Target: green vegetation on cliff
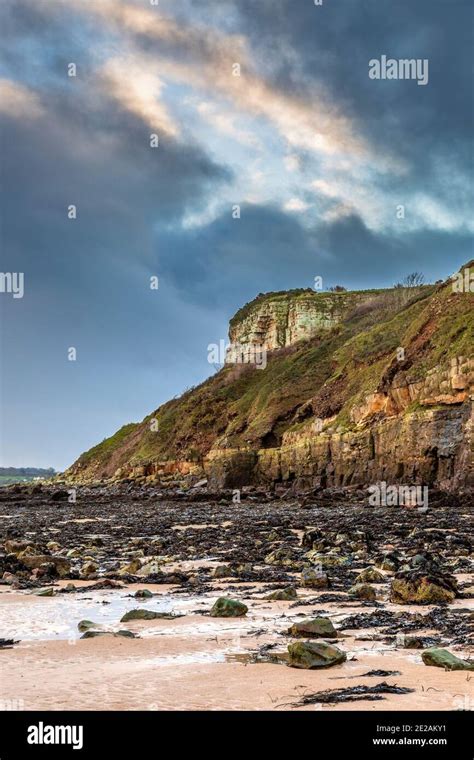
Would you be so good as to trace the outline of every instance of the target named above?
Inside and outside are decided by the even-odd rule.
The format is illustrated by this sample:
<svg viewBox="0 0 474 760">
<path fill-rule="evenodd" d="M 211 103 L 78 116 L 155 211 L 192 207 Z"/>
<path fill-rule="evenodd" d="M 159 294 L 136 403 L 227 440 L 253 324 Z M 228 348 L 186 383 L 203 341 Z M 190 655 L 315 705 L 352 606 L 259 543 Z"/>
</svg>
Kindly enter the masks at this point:
<svg viewBox="0 0 474 760">
<path fill-rule="evenodd" d="M 228 365 L 197 387 L 162 405 L 140 423 L 125 425 L 114 435 L 82 455 L 68 472 L 68 476 L 89 479 L 113 477 L 119 468 L 167 461 L 200 462 L 212 448 L 271 448 L 280 445 L 283 433 L 304 428 L 316 418 L 328 420 L 343 430 L 355 426 L 352 409 L 362 403 L 367 395 L 384 389 L 397 378 L 402 376 L 412 381 L 425 377 L 429 370 L 448 363 L 452 357 L 471 356 L 474 343 L 474 293 L 455 293 L 449 282 L 410 289 L 398 288 L 363 292 L 326 293 L 301 290 L 261 295 L 238 311 L 230 322 L 231 330 L 238 333 L 240 324 L 263 308 L 266 315 L 272 312 L 272 302 L 322 299 L 321 303 L 345 303 L 340 320 L 329 329 L 321 330 L 310 338 L 269 352 L 267 366 L 264 370 L 243 364 Z M 405 353 L 402 361 L 397 353 L 401 347 Z"/>
</svg>

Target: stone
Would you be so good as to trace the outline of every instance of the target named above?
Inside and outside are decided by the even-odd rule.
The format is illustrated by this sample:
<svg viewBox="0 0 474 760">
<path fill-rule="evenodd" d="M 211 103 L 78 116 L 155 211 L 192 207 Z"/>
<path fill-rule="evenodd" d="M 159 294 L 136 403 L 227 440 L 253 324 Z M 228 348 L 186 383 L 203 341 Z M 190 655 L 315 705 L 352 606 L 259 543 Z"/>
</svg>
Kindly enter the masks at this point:
<svg viewBox="0 0 474 760">
<path fill-rule="evenodd" d="M 160 573 L 161 569 L 160 565 L 157 560 L 153 560 L 145 564 L 136 572 L 136 575 L 140 577 L 146 577 L 150 575 L 155 575 Z"/>
<path fill-rule="evenodd" d="M 140 589 L 135 592 L 134 597 L 138 599 L 152 598 L 154 594 L 147 589 Z"/>
<path fill-rule="evenodd" d="M 124 629 L 116 632 L 108 631 L 91 630 L 87 630 L 81 637 L 81 639 L 87 639 L 105 636 L 112 637 L 116 637 L 137 638 L 136 634 L 130 631 Z"/>
<path fill-rule="evenodd" d="M 376 593 L 372 586 L 366 584 L 360 583 L 362 584 L 356 584 L 349 589 L 348 594 L 351 596 L 361 600 L 372 602 L 376 600 Z"/>
<path fill-rule="evenodd" d="M 264 562 L 271 565 L 288 568 L 289 569 L 298 569 L 300 565 L 299 560 L 299 554 L 292 548 L 280 547 L 266 556 Z"/>
<path fill-rule="evenodd" d="M 91 629 L 95 629 L 100 628 L 100 624 L 95 623 L 92 621 L 85 619 L 80 621 L 79 622 L 77 627 L 80 632 L 84 632 Z"/>
<path fill-rule="evenodd" d="M 137 620 L 141 619 L 148 620 L 160 619 L 171 620 L 182 617 L 185 615 L 169 612 L 158 612 L 142 609 L 136 609 L 126 612 L 119 622 L 126 622 L 132 620 Z"/>
<path fill-rule="evenodd" d="M 133 620 L 143 620 L 166 619 L 172 619 L 175 617 L 180 617 L 169 613 L 157 612 L 149 610 L 143 609 L 133 609 L 124 614 L 120 621 L 121 622 L 125 622 Z"/>
<path fill-rule="evenodd" d="M 347 659 L 346 654 L 334 646 L 323 642 L 299 642 L 288 645 L 289 660 L 288 665 L 295 668 L 308 669 L 327 668 L 342 663 Z"/>
<path fill-rule="evenodd" d="M 53 587 L 47 587 L 35 592 L 35 595 L 42 597 L 51 597 L 55 596 L 55 591 Z"/>
<path fill-rule="evenodd" d="M 337 638 L 337 632 L 332 623 L 328 618 L 320 617 L 316 617 L 316 618 L 304 621 L 294 623 L 288 630 L 289 634 L 295 637 L 316 638 Z"/>
<path fill-rule="evenodd" d="M 278 589 L 272 592 L 263 598 L 266 600 L 273 601 L 294 601 L 297 597 L 297 593 L 295 588 L 291 586 L 284 589 Z"/>
<path fill-rule="evenodd" d="M 455 592 L 430 581 L 428 577 L 422 577 L 417 579 L 413 579 L 397 578 L 393 579 L 391 586 L 390 601 L 399 604 L 428 604 L 451 603 L 455 598 Z"/>
<path fill-rule="evenodd" d="M 15 540 L 6 540 L 4 544 L 6 552 L 18 555 L 24 551 L 29 548 L 34 548 L 32 542 Z M 36 549 L 36 554 L 38 553 Z"/>
<path fill-rule="evenodd" d="M 128 564 L 121 568 L 118 572 L 119 575 L 133 575 L 137 574 L 141 567 L 141 562 L 137 557 Z"/>
<path fill-rule="evenodd" d="M 80 558 L 81 556 L 81 552 L 78 548 L 74 548 L 67 551 L 66 556 L 68 558 Z"/>
<path fill-rule="evenodd" d="M 304 555 L 305 558 L 313 564 L 321 567 L 325 569 L 330 568 L 342 567 L 350 564 L 350 558 L 346 556 L 335 553 L 323 553 L 311 550 Z"/>
<path fill-rule="evenodd" d="M 214 579 L 226 578 L 232 575 L 232 573 L 230 567 L 226 565 L 219 565 L 215 567 L 212 575 Z"/>
<path fill-rule="evenodd" d="M 301 580 L 303 587 L 307 587 L 319 589 L 325 589 L 329 587 L 329 580 L 327 574 L 319 571 L 312 568 L 304 568 L 301 574 Z"/>
<path fill-rule="evenodd" d="M 92 561 L 87 561 L 89 562 L 85 562 L 81 569 L 80 574 L 84 577 L 91 576 L 96 574 L 99 568 L 99 566 L 96 562 Z"/>
<path fill-rule="evenodd" d="M 223 597 L 219 597 L 215 602 L 210 612 L 210 617 L 240 617 L 245 615 L 248 611 L 248 607 L 240 601 Z"/>
<path fill-rule="evenodd" d="M 385 579 L 384 575 L 377 570 L 376 568 L 372 567 L 368 567 L 361 572 L 357 577 L 355 581 L 356 584 L 361 583 L 382 583 Z"/>
<path fill-rule="evenodd" d="M 425 665 L 439 667 L 449 671 L 458 670 L 463 670 L 474 671 L 474 661 L 467 661 L 457 657 L 449 652 L 450 651 L 440 648 L 430 648 L 422 652 L 422 659 Z"/>
<path fill-rule="evenodd" d="M 33 555 L 26 555 L 18 556 L 19 561 L 21 561 L 22 565 L 30 570 L 37 569 L 46 564 L 52 565 L 54 569 L 54 574 L 56 574 L 60 577 L 66 577 L 70 572 L 70 562 L 66 559 L 62 557 L 56 557 L 52 555 L 40 555 L 37 554 Z"/>
</svg>

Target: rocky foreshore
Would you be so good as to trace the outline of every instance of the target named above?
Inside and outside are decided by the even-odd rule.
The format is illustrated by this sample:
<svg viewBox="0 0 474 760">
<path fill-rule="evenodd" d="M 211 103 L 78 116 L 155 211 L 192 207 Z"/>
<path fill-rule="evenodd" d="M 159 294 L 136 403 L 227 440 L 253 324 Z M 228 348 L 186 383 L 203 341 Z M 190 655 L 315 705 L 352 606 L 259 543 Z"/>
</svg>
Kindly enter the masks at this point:
<svg viewBox="0 0 474 760">
<path fill-rule="evenodd" d="M 65 641 L 76 643 L 75 653 L 97 658 L 109 690 L 105 706 L 112 707 L 117 697 L 113 683 L 117 668 L 148 663 L 147 676 L 156 687 L 155 700 L 147 689 L 146 704 L 206 708 L 206 698 L 195 681 L 202 677 L 233 682 L 240 696 L 218 689 L 224 707 L 271 707 L 256 681 L 265 678 L 265 688 L 280 707 L 376 702 L 380 709 L 431 709 L 434 701 L 442 709 L 459 709 L 459 693 L 472 705 L 474 696 L 467 671 L 473 670 L 474 596 L 472 549 L 473 502 L 471 495 L 432 493 L 428 510 L 404 507 L 370 507 L 365 489 L 321 489 L 296 496 L 287 491 L 277 494 L 250 487 L 242 490 L 237 504 L 234 491 L 210 492 L 204 484 L 190 490 L 150 488 L 124 483 L 111 486 L 77 487 L 18 485 L 0 489 L 0 603 L 2 610 L 3 663 L 13 680 L 22 655 L 30 662 L 31 686 L 38 704 L 53 705 L 63 691 L 53 678 L 42 680 L 46 651 L 50 658 L 64 658 L 64 677 L 75 678 L 70 650 L 64 650 Z M 165 671 L 179 680 L 188 696 L 163 694 L 159 683 Z M 10 678 L 2 686 L 2 700 L 25 699 Z M 121 696 L 121 703 L 144 707 L 139 692 Z M 80 704 L 94 708 L 94 688 L 89 684 Z M 305 683 L 304 700 L 296 687 Z M 304 682 L 296 675 L 307 671 Z"/>
</svg>

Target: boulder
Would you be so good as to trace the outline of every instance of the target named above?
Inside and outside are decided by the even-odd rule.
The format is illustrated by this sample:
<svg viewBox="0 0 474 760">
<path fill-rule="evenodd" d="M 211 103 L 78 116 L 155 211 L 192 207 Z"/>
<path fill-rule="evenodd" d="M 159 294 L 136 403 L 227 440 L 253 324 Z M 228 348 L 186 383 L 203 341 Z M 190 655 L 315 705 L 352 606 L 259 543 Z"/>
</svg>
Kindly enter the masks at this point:
<svg viewBox="0 0 474 760">
<path fill-rule="evenodd" d="M 133 575 L 137 574 L 141 567 L 141 561 L 137 558 L 118 570 L 118 575 Z"/>
<path fill-rule="evenodd" d="M 246 605 L 239 601 L 223 597 L 219 597 L 215 602 L 210 612 L 210 617 L 238 617 L 246 615 L 248 608 Z"/>
<path fill-rule="evenodd" d="M 348 591 L 349 595 L 357 599 L 372 602 L 376 600 L 376 593 L 373 587 L 367 584 L 362 583 L 358 583 L 353 586 Z"/>
<path fill-rule="evenodd" d="M 214 579 L 226 578 L 232 575 L 231 568 L 227 565 L 219 565 L 214 568 L 212 575 Z"/>
<path fill-rule="evenodd" d="M 316 617 L 316 618 L 304 621 L 294 623 L 288 630 L 289 634 L 295 637 L 314 638 L 337 638 L 337 632 L 332 623 L 328 618 L 320 617 Z"/>
<path fill-rule="evenodd" d="M 124 629 L 116 632 L 108 631 L 91 630 L 87 630 L 81 637 L 81 639 L 87 639 L 105 636 L 112 637 L 117 637 L 136 638 L 137 636 L 136 634 L 130 631 Z"/>
<path fill-rule="evenodd" d="M 35 592 L 35 595 L 42 597 L 51 597 L 55 596 L 55 589 L 52 587 L 47 587 Z"/>
<path fill-rule="evenodd" d="M 449 603 L 453 601 L 456 595 L 454 590 L 438 584 L 438 583 L 426 576 L 418 578 L 394 578 L 391 585 L 390 601 L 399 604 L 430 604 Z"/>
<path fill-rule="evenodd" d="M 329 587 L 329 580 L 327 574 L 319 571 L 312 568 L 304 568 L 301 574 L 301 580 L 303 587 L 307 587 L 319 589 L 325 589 Z"/>
<path fill-rule="evenodd" d="M 94 576 L 97 572 L 100 566 L 96 562 L 92 561 L 85 562 L 80 571 L 81 576 L 84 577 Z"/>
<path fill-rule="evenodd" d="M 34 543 L 26 541 L 21 541 L 10 539 L 5 541 L 4 545 L 6 553 L 11 553 L 17 555 L 29 548 L 34 548 Z M 38 554 L 38 549 L 34 553 Z"/>
<path fill-rule="evenodd" d="M 458 670 L 463 670 L 474 671 L 474 661 L 467 661 L 457 657 L 446 650 L 441 648 L 430 648 L 422 652 L 422 659 L 425 665 L 439 667 L 449 671 Z"/>
<path fill-rule="evenodd" d="M 152 598 L 154 594 L 147 589 L 140 589 L 135 592 L 134 597 L 138 599 L 141 599 Z"/>
<path fill-rule="evenodd" d="M 159 563 L 157 560 L 153 560 L 141 566 L 141 567 L 135 574 L 140 577 L 146 577 L 150 575 L 155 575 L 161 573 L 161 568 Z"/>
<path fill-rule="evenodd" d="M 86 619 L 79 621 L 78 625 L 78 629 L 80 632 L 84 632 L 91 629 L 95 629 L 100 628 L 100 624 L 94 622 Z"/>
<path fill-rule="evenodd" d="M 56 557 L 52 555 L 40 555 L 36 554 L 34 555 L 23 555 L 18 558 L 24 567 L 31 570 L 38 569 L 43 565 L 47 564 L 54 567 L 53 573 L 61 577 L 66 577 L 70 572 L 70 564 L 68 560 L 62 557 Z"/>
<path fill-rule="evenodd" d="M 128 611 L 123 616 L 119 622 L 125 622 L 133 620 L 143 620 L 166 619 L 174 619 L 183 616 L 178 614 L 161 612 L 155 612 L 150 610 L 142 609 L 136 609 Z"/>
<path fill-rule="evenodd" d="M 343 662 L 347 659 L 346 654 L 334 646 L 323 642 L 311 642 L 310 641 L 293 643 L 288 646 L 289 660 L 288 664 L 291 667 L 306 669 L 328 668 Z"/>
<path fill-rule="evenodd" d="M 263 598 L 266 600 L 273 601 L 294 601 L 297 597 L 297 593 L 295 588 L 291 586 L 284 589 L 278 589 L 272 592 Z"/>
<path fill-rule="evenodd" d="M 280 547 L 266 556 L 264 562 L 271 565 L 297 570 L 301 567 L 300 554 L 293 548 Z"/>
<path fill-rule="evenodd" d="M 304 558 L 309 561 L 314 565 L 316 565 L 325 569 L 328 568 L 344 567 L 350 564 L 351 558 L 335 552 L 323 553 L 311 550 L 304 555 Z"/>
<path fill-rule="evenodd" d="M 357 577 L 355 582 L 356 584 L 363 583 L 382 583 L 385 579 L 384 575 L 377 570 L 376 568 L 372 567 L 366 567 Z"/>
</svg>

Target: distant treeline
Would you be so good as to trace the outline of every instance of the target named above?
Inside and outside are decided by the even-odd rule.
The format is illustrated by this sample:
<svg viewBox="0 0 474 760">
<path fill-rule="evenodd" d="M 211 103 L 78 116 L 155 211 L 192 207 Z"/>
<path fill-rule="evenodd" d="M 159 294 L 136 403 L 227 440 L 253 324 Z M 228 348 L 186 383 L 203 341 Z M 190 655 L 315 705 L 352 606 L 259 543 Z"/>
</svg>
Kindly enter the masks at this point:
<svg viewBox="0 0 474 760">
<path fill-rule="evenodd" d="M 31 477 L 53 477 L 56 473 L 54 468 L 42 468 L 26 467 L 22 468 L 6 467 L 0 467 L 0 476 L 8 476 Z"/>
</svg>

